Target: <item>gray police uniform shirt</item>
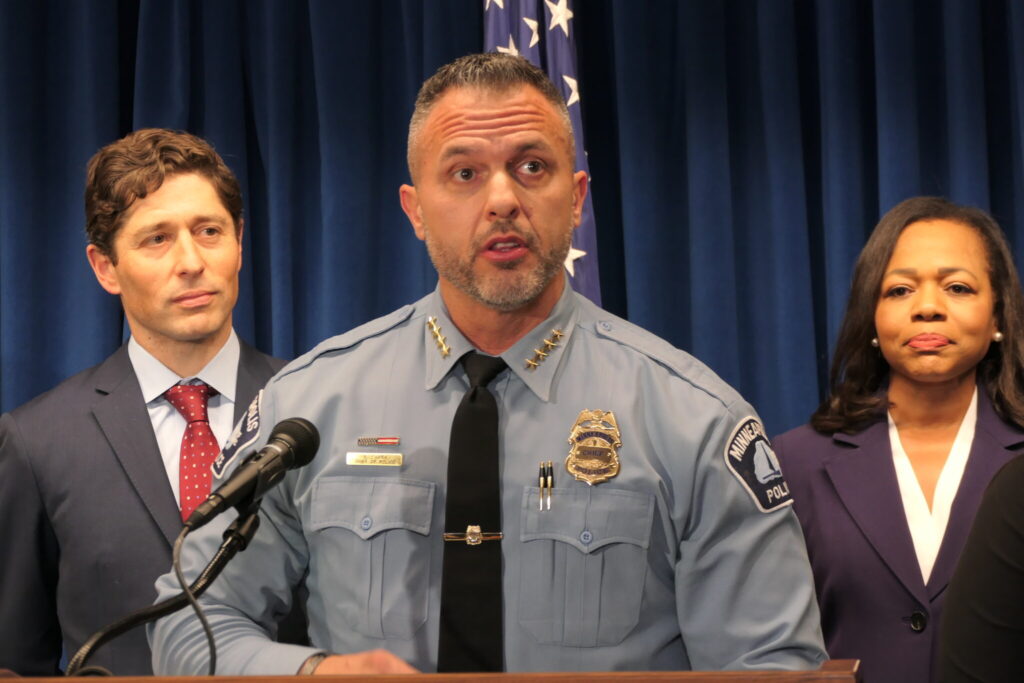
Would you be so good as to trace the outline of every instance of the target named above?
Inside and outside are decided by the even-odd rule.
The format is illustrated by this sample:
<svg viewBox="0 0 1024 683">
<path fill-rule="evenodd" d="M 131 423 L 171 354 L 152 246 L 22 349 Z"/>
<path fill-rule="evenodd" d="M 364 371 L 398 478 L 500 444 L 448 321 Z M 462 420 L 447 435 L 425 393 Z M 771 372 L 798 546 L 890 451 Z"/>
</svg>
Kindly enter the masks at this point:
<svg viewBox="0 0 1024 683">
<path fill-rule="evenodd" d="M 505 659 L 507 671 L 559 671 L 813 668 L 826 659 L 807 553 L 783 478 L 754 411 L 738 394 L 698 361 L 651 334 L 596 307 L 567 286 L 549 318 L 502 355 L 510 367 L 489 385 L 499 404 Z M 444 523 L 447 452 L 453 415 L 469 384 L 458 359 L 473 348 L 449 319 L 438 290 L 416 303 L 322 343 L 284 368 L 255 400 L 213 469 L 222 482 L 252 449 L 262 447 L 276 421 L 297 416 L 311 420 L 322 436 L 318 455 L 263 498 L 259 533 L 201 599 L 218 644 L 218 674 L 292 674 L 315 652 L 348 653 L 384 647 L 422 671 L 436 671 L 443 542 Z M 156 673 L 163 675 L 205 674 L 208 645 L 192 610 L 183 610 L 149 627 Z M 268 634 L 302 576 L 307 575 L 311 648 L 275 643 Z M 188 536 L 182 564 L 190 581 L 212 556 L 233 511 Z M 611 472 L 608 462 L 594 466 L 587 454 L 619 458 L 616 476 L 593 485 L 575 478 L 566 469 Z M 556 464 L 551 509 L 539 509 L 538 466 L 549 459 Z M 608 428 L 608 415 L 597 428 L 576 425 L 586 410 L 610 411 L 618 432 Z M 160 600 L 179 592 L 172 572 L 157 580 Z"/>
</svg>

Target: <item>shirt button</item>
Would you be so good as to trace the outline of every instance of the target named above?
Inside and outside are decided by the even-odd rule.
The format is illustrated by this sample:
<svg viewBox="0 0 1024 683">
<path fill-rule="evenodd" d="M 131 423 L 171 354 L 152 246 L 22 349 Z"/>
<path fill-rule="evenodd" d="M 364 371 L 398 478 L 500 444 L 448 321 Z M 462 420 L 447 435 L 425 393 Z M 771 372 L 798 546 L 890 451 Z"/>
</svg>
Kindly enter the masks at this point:
<svg viewBox="0 0 1024 683">
<path fill-rule="evenodd" d="M 920 611 L 915 611 L 910 615 L 909 620 L 911 630 L 918 633 L 924 631 L 927 626 L 927 615 Z"/>
<path fill-rule="evenodd" d="M 585 530 L 580 533 L 579 538 L 582 543 L 586 545 L 590 544 L 594 538 L 592 534 L 589 530 Z"/>
<path fill-rule="evenodd" d="M 360 526 L 362 530 L 369 530 L 372 525 L 372 518 L 369 516 L 365 516 L 360 522 Z"/>
<path fill-rule="evenodd" d="M 607 331 L 611 331 L 612 327 L 611 323 L 607 321 L 602 321 L 600 322 L 600 326 L 603 330 Z"/>
</svg>

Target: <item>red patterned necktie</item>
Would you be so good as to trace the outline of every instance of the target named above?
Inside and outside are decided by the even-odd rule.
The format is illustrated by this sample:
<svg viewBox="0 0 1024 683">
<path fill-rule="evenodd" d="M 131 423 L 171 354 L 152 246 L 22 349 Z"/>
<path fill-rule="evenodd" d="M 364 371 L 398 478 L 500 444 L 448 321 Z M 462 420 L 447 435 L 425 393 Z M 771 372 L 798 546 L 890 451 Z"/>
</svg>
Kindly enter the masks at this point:
<svg viewBox="0 0 1024 683">
<path fill-rule="evenodd" d="M 164 393 L 165 398 L 173 405 L 187 422 L 180 448 L 179 475 L 179 496 L 182 521 L 186 521 L 196 507 L 208 496 L 211 488 L 210 468 L 219 451 L 220 447 L 208 421 L 207 404 L 210 397 L 217 395 L 217 391 L 203 383 L 184 385 L 175 385 Z"/>
</svg>

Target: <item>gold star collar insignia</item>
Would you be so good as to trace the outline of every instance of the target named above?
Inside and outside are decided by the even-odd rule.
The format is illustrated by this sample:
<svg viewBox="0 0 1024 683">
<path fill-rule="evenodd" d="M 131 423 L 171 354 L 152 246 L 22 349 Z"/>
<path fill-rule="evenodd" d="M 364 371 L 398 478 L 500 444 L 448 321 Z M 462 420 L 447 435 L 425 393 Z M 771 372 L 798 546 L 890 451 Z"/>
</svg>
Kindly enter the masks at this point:
<svg viewBox="0 0 1024 683">
<path fill-rule="evenodd" d="M 551 329 L 551 337 L 543 340 L 543 349 L 539 348 L 535 348 L 533 357 L 525 359 L 525 369 L 530 370 L 536 370 L 540 364 L 544 362 L 552 350 L 558 346 L 564 334 L 561 330 L 555 329 Z"/>
<path fill-rule="evenodd" d="M 432 316 L 427 319 L 426 324 L 432 335 L 438 348 L 439 348 L 442 358 L 447 358 L 450 353 L 450 347 L 447 342 L 445 337 L 441 333 L 440 327 L 437 322 L 437 318 Z"/>
</svg>

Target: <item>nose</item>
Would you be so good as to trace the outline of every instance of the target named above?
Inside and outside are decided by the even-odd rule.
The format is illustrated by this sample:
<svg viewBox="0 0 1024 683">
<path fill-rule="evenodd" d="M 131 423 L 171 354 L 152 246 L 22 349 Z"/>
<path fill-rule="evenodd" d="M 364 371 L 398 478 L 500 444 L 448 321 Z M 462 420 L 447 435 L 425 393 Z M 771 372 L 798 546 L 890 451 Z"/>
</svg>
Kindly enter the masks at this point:
<svg viewBox="0 0 1024 683">
<path fill-rule="evenodd" d="M 199 247 L 196 243 L 190 231 L 184 229 L 175 243 L 177 271 L 181 276 L 190 276 L 198 274 L 202 272 L 205 266 Z"/>
<path fill-rule="evenodd" d="M 495 220 L 502 219 L 514 219 L 520 211 L 520 205 L 515 181 L 506 171 L 492 175 L 488 184 L 487 211 L 488 217 Z"/>
<path fill-rule="evenodd" d="M 933 285 L 925 285 L 920 288 L 915 299 L 915 305 L 913 311 L 913 316 L 915 320 L 929 321 L 934 320 L 941 320 L 945 318 L 945 309 L 940 288 Z"/>
</svg>

